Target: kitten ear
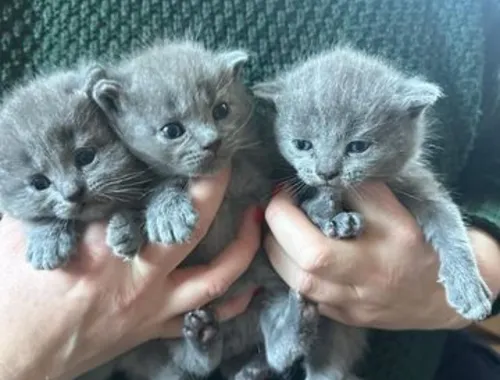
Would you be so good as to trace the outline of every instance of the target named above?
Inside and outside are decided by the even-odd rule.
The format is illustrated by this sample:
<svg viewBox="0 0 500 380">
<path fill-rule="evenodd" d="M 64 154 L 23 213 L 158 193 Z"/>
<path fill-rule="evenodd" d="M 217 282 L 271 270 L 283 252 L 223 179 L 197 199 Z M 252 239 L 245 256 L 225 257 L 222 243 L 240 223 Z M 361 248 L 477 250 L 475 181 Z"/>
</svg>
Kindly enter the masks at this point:
<svg viewBox="0 0 500 380">
<path fill-rule="evenodd" d="M 403 89 L 402 93 L 399 94 L 399 100 L 397 100 L 399 104 L 399 108 L 404 110 L 410 118 L 414 119 L 421 115 L 424 111 L 426 109 L 434 104 L 439 98 L 443 97 L 443 93 L 440 87 L 435 84 L 428 82 L 418 78 L 412 78 L 407 80 Z"/>
<path fill-rule="evenodd" d="M 255 96 L 274 102 L 276 101 L 282 90 L 283 86 L 280 80 L 274 80 L 272 81 L 264 82 L 254 85 L 251 89 Z"/>
<path fill-rule="evenodd" d="M 103 111 L 109 115 L 113 115 L 118 113 L 121 109 L 120 104 L 120 100 L 122 93 L 122 87 L 118 81 L 106 78 L 98 80 L 93 86 L 92 89 L 92 99 L 100 106 Z"/>
<path fill-rule="evenodd" d="M 244 66 L 249 59 L 249 55 L 246 51 L 242 50 L 233 50 L 231 51 L 225 52 L 220 55 L 221 61 L 222 59 L 223 64 L 228 70 L 232 72 L 233 76 L 235 77 L 239 76 L 242 71 Z"/>
</svg>

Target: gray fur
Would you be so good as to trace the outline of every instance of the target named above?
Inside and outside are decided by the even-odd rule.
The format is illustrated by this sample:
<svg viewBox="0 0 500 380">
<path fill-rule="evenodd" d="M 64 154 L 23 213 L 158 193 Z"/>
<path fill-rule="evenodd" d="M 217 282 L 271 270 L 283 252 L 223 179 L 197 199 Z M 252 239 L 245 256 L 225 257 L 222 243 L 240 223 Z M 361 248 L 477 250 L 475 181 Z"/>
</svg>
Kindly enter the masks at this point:
<svg viewBox="0 0 500 380">
<path fill-rule="evenodd" d="M 467 319 L 480 320 L 491 312 L 491 294 L 480 275 L 459 210 L 445 190 L 439 184 L 424 160 L 423 147 L 429 123 L 425 111 L 441 97 L 441 90 L 435 85 L 417 77 L 406 76 L 383 61 L 346 47 L 339 47 L 308 60 L 271 82 L 257 85 L 254 90 L 260 96 L 274 101 L 278 112 L 275 129 L 276 139 L 283 157 L 294 167 L 298 176 L 305 184 L 317 189 L 316 198 L 308 201 L 304 206 L 310 218 L 328 235 L 334 237 L 355 237 L 362 230 L 362 216 L 342 211 L 342 195 L 355 185 L 368 180 L 385 181 L 414 216 L 422 228 L 425 238 L 433 245 L 440 260 L 439 281 L 443 283 L 449 304 Z M 339 367 L 338 359 L 360 356 L 362 344 L 352 344 L 349 350 L 328 340 L 320 342 L 334 326 L 323 321 L 325 325 L 321 327 L 306 361 L 308 379 L 341 379 L 350 366 Z"/>
<path fill-rule="evenodd" d="M 271 151 L 272 126 L 274 111 L 263 102 L 257 102 L 241 81 L 240 72 L 248 56 L 242 50 L 213 52 L 196 43 L 188 41 L 168 41 L 146 49 L 108 70 L 108 78 L 96 83 L 92 95 L 107 114 L 119 134 L 132 151 L 154 169 L 163 182 L 152 192 L 146 212 L 146 226 L 150 240 L 168 244 L 186 241 L 190 236 L 198 218 L 185 189 L 188 179 L 213 172 L 231 164 L 233 173 L 225 198 L 209 231 L 196 249 L 184 261 L 181 266 L 207 264 L 234 240 L 244 211 L 251 205 L 265 205 L 271 193 Z M 282 299 L 288 301 L 288 289 L 272 269 L 264 252 L 259 252 L 248 270 L 226 293 L 209 307 L 214 306 L 250 286 L 264 287 L 263 293 L 254 299 L 245 313 L 225 323 L 215 323 L 205 308 L 194 312 L 185 317 L 184 339 L 157 341 L 140 347 L 111 364 L 141 378 L 156 379 L 187 379 L 193 376 L 206 377 L 224 361 L 264 343 L 260 323 L 274 324 L 261 310 Z M 185 132 L 174 139 L 167 139 L 163 127 L 170 123 L 182 124 Z M 214 109 L 222 103 L 228 104 L 229 112 L 224 118 L 214 117 Z M 260 359 L 256 356 L 248 365 L 253 365 Z M 154 351 L 154 356 L 147 354 Z"/>
<path fill-rule="evenodd" d="M 91 86 L 93 78 L 89 67 L 83 65 L 73 70 L 59 71 L 46 75 L 40 75 L 14 89 L 5 99 L 0 110 L 0 129 L 2 133 L 0 144 L 0 207 L 2 211 L 24 221 L 28 229 L 27 258 L 36 269 L 54 269 L 64 265 L 75 252 L 78 228 L 81 223 L 104 218 L 141 197 L 144 184 L 144 165 L 131 155 L 110 127 L 105 116 L 87 94 L 87 87 Z M 117 238 L 127 232 L 131 227 L 125 223 L 113 224 L 108 229 L 109 242 L 116 253 L 134 254 L 140 245 L 140 240 L 133 241 L 131 245 Z M 46 189 L 36 190 L 32 183 L 33 175 L 43 175 L 39 181 L 50 181 Z M 95 152 L 95 157 L 89 162 L 83 161 L 88 160 Z"/>
</svg>

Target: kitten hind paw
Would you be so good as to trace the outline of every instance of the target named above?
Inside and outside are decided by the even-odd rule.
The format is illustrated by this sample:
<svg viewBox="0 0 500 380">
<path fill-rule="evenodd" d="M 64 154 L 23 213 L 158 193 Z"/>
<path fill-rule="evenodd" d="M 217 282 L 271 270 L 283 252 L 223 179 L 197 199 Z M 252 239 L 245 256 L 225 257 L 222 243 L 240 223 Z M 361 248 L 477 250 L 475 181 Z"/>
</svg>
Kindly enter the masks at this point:
<svg viewBox="0 0 500 380">
<path fill-rule="evenodd" d="M 106 242 L 116 256 L 120 257 L 127 261 L 131 259 L 139 252 L 143 242 L 143 238 L 141 229 L 133 212 L 119 212 L 113 215 L 110 220 L 107 229 Z"/>
<path fill-rule="evenodd" d="M 205 349 L 214 342 L 218 334 L 219 329 L 218 322 L 213 312 L 207 308 L 202 308 L 187 313 L 184 318 L 183 333 L 186 339 L 190 340 L 194 345 L 200 348 Z"/>
<path fill-rule="evenodd" d="M 327 222 L 321 227 L 324 234 L 329 237 L 334 238 L 345 239 L 357 237 L 362 231 L 363 227 L 363 219 L 360 213 L 353 212 L 342 212 L 337 214 L 333 219 Z"/>
<path fill-rule="evenodd" d="M 242 368 L 239 372 L 234 375 L 233 380 L 266 380 L 272 378 L 273 372 L 267 364 L 267 363 L 262 364 L 258 363 L 249 363 Z"/>
<path fill-rule="evenodd" d="M 146 228 L 149 241 L 164 244 L 179 244 L 186 243 L 190 238 L 197 224 L 199 217 L 190 200 L 184 195 L 178 195 L 165 200 L 159 204 L 157 203 L 150 205 L 146 212 Z"/>
<path fill-rule="evenodd" d="M 74 234 L 66 233 L 61 233 L 53 236 L 44 238 L 31 236 L 28 242 L 26 254 L 27 259 L 36 270 L 53 270 L 64 266 L 68 262 L 70 258 L 76 251 L 76 238 Z"/>
</svg>

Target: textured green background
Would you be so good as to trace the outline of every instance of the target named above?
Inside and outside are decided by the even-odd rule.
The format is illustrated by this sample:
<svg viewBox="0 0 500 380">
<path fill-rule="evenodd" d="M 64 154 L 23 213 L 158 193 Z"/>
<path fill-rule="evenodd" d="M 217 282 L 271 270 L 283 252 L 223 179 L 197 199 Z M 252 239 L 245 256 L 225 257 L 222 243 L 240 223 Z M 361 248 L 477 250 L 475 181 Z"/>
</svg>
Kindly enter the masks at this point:
<svg viewBox="0 0 500 380">
<path fill-rule="evenodd" d="M 326 48 L 338 41 L 348 41 L 371 52 L 376 52 L 397 61 L 403 69 L 422 74 L 441 85 L 448 96 L 438 104 L 436 112 L 440 134 L 434 152 L 436 166 L 450 184 L 455 184 L 479 129 L 484 95 L 489 93 L 491 80 L 485 55 L 485 28 L 498 6 L 498 0 L 300 0 L 203 0 L 147 0 L 143 1 L 121 0 L 57 0 L 3 1 L 0 6 L 0 78 L 2 89 L 8 88 L 23 75 L 47 67 L 72 64 L 80 56 L 115 57 L 156 37 L 191 33 L 212 47 L 225 45 L 247 47 L 254 55 L 247 73 L 249 81 L 254 82 L 269 76 L 306 54 Z M 367 360 L 368 380 L 429 380 L 437 362 L 445 334 L 416 332 L 400 333 L 375 333 L 372 351 Z"/>
</svg>

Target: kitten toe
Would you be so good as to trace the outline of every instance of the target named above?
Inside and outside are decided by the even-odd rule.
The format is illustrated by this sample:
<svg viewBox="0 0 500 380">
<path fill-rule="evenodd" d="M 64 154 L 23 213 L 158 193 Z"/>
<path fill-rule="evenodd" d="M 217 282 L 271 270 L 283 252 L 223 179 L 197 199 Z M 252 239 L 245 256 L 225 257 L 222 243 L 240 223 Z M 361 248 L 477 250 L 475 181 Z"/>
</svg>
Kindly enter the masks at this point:
<svg viewBox="0 0 500 380">
<path fill-rule="evenodd" d="M 357 237 L 362 231 L 363 227 L 363 220 L 362 216 L 358 213 L 352 212 L 341 212 L 335 216 L 332 220 L 326 223 L 325 224 L 322 229 L 325 235 L 334 238 L 345 239 Z"/>
<path fill-rule="evenodd" d="M 218 322 L 213 312 L 207 308 L 203 308 L 192 311 L 186 314 L 184 318 L 184 322 L 183 333 L 185 337 L 197 346 L 201 348 L 206 348 L 214 342 L 219 330 Z"/>
</svg>

